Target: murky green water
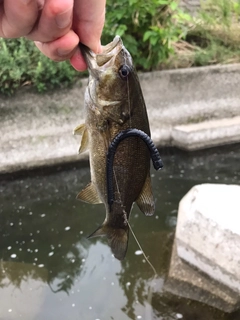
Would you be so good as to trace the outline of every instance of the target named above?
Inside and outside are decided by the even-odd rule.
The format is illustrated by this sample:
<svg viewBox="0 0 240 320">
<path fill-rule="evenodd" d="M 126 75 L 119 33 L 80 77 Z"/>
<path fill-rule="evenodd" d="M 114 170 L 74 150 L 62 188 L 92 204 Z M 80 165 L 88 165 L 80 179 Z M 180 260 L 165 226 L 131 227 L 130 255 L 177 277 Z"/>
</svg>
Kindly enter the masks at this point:
<svg viewBox="0 0 240 320">
<path fill-rule="evenodd" d="M 86 240 L 86 236 L 95 230 L 104 220 L 105 214 L 103 205 L 88 205 L 75 200 L 75 196 L 89 180 L 89 169 L 80 165 L 60 171 L 55 168 L 44 172 L 30 173 L 10 179 L 0 178 L 0 305 L 0 319 L 47 320 L 90 320 L 165 319 L 209 320 L 227 319 L 236 320 L 240 319 L 240 313 L 228 315 L 202 304 L 175 297 L 165 293 L 163 286 L 169 263 L 179 201 L 193 185 L 206 182 L 231 184 L 240 183 L 240 147 L 236 146 L 223 148 L 219 151 L 213 150 L 191 154 L 169 150 L 162 151 L 162 156 L 165 167 L 161 172 L 152 172 L 153 184 L 157 207 L 155 217 L 145 217 L 135 206 L 131 215 L 131 225 L 146 254 L 158 272 L 158 277 L 152 297 L 148 295 L 153 273 L 143 256 L 138 254 L 139 248 L 131 235 L 126 259 L 121 263 L 113 257 L 105 239 Z"/>
</svg>

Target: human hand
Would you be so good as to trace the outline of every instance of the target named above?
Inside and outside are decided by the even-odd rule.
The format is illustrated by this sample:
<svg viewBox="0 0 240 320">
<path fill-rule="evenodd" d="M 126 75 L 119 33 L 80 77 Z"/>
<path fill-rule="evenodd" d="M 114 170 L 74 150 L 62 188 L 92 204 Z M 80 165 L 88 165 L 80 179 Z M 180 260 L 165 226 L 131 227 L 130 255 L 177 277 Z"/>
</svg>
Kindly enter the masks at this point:
<svg viewBox="0 0 240 320">
<path fill-rule="evenodd" d="M 79 71 L 84 71 L 87 67 L 77 43 L 81 42 L 97 53 L 101 51 L 101 46 L 100 39 L 105 19 L 105 8 L 106 0 L 74 0 L 72 22 L 71 29 L 62 37 L 49 43 L 36 43 L 37 47 L 46 55 L 52 59 L 57 60 L 63 60 L 69 59 L 73 67 Z M 61 57 L 62 49 L 63 51 L 63 56 Z M 60 59 L 59 58 L 59 52 L 60 54 Z"/>
<path fill-rule="evenodd" d="M 79 40 L 96 52 L 101 51 L 100 40 L 101 33 L 104 24 L 105 10 L 105 0 L 20 0 L 0 0 L 0 36 L 6 38 L 15 38 L 23 36 L 35 42 L 40 51 L 53 60 L 60 61 L 70 59 L 72 65 L 79 71 L 86 69 L 86 65 L 78 47 Z"/>
<path fill-rule="evenodd" d="M 79 37 L 79 41 L 89 47 L 93 52 L 97 53 L 101 52 L 101 44 L 100 40 L 105 20 L 105 10 L 106 0 L 74 0 L 73 19 L 73 24 L 72 28 Z M 85 61 L 80 51 L 79 46 L 76 51 L 70 60 L 72 65 L 78 70 L 83 70 L 87 68 Z"/>
</svg>

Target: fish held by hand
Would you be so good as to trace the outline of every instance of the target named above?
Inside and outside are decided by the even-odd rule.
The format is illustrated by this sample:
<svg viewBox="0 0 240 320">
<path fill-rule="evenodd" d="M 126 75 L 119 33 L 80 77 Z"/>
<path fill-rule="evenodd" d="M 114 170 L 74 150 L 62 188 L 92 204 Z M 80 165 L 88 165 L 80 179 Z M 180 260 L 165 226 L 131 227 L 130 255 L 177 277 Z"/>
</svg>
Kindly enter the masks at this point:
<svg viewBox="0 0 240 320">
<path fill-rule="evenodd" d="M 112 183 L 114 195 L 111 206 L 108 201 L 108 196 L 106 162 L 107 153 L 112 141 L 120 132 L 132 128 L 140 130 L 150 137 L 150 131 L 146 108 L 138 77 L 133 65 L 131 56 L 124 46 L 120 37 L 116 36 L 112 42 L 104 46 L 101 54 L 95 54 L 87 47 L 80 43 L 80 48 L 88 66 L 89 74 L 89 80 L 85 95 L 85 124 L 79 126 L 75 129 L 74 134 L 82 134 L 82 140 L 79 153 L 89 149 L 91 177 L 91 182 L 78 194 L 77 198 L 88 203 L 104 203 L 106 210 L 106 216 L 102 225 L 88 237 L 106 236 L 114 256 L 120 260 L 124 259 L 127 250 L 129 233 L 128 222 L 133 203 L 136 202 L 141 211 L 146 215 L 152 215 L 155 209 L 150 176 L 150 155 L 148 147 L 144 141 L 137 135 L 127 137 L 119 143 L 115 151 L 112 169 Z"/>
</svg>

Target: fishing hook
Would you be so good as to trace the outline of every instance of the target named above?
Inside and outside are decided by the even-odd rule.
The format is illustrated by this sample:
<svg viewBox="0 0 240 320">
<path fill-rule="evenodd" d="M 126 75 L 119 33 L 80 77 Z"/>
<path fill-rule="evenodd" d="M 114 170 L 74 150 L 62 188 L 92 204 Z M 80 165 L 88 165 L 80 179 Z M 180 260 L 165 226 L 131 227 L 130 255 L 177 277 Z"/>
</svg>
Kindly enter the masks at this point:
<svg viewBox="0 0 240 320">
<path fill-rule="evenodd" d="M 111 206 L 114 201 L 113 182 L 113 163 L 115 154 L 118 146 L 121 141 L 129 137 L 136 136 L 140 138 L 144 141 L 148 148 L 150 153 L 155 170 L 159 170 L 162 169 L 163 165 L 160 155 L 152 140 L 146 133 L 141 130 L 133 128 L 134 129 L 129 129 L 122 131 L 118 134 L 115 137 L 112 141 L 108 149 L 106 165 L 107 190 L 108 202 L 109 205 Z"/>
</svg>

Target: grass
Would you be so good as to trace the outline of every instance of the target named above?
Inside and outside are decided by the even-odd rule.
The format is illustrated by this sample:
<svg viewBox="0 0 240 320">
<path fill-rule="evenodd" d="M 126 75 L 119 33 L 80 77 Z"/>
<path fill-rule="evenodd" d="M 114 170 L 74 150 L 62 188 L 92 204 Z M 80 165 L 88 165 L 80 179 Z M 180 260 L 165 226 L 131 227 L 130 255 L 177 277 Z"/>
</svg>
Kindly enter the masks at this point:
<svg viewBox="0 0 240 320">
<path fill-rule="evenodd" d="M 166 68 L 176 68 L 198 66 L 235 63 L 240 63 L 240 25 L 239 21 L 240 15 L 240 1 L 232 0 L 208 0 L 203 2 L 199 11 L 193 19 L 185 40 L 178 41 L 174 45 L 174 55 L 170 58 L 166 64 Z"/>
</svg>

